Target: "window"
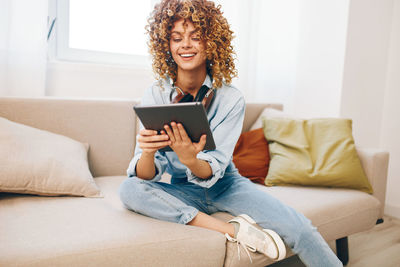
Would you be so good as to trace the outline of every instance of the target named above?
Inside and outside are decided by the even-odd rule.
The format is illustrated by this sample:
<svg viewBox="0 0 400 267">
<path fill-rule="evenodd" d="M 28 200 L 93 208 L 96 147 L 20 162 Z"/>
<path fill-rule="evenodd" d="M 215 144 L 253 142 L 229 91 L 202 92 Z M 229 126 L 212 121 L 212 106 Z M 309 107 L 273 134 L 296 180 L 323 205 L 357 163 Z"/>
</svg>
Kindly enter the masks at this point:
<svg viewBox="0 0 400 267">
<path fill-rule="evenodd" d="M 144 28 L 147 22 L 147 18 L 156 2 L 155 0 L 143 0 L 139 1 L 125 0 L 87 0 L 83 1 L 75 0 L 56 0 L 56 7 L 52 7 L 56 10 L 56 37 L 51 41 L 55 43 L 55 57 L 60 60 L 89 62 L 94 63 L 109 63 L 135 65 L 143 67 L 150 64 L 149 61 L 147 45 L 147 38 Z"/>
</svg>

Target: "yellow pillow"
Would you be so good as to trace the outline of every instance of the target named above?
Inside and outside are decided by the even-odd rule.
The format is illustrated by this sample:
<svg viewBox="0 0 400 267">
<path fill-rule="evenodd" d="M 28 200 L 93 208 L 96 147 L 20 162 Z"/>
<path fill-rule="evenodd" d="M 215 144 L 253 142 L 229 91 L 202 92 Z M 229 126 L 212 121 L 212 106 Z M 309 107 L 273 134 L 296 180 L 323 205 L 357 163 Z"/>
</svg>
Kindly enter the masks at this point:
<svg viewBox="0 0 400 267">
<path fill-rule="evenodd" d="M 348 119 L 332 118 L 303 120 L 299 119 L 281 118 L 267 118 L 263 117 L 263 127 L 265 136 L 269 143 L 269 147 L 271 160 L 268 174 L 265 180 L 266 186 L 279 185 L 296 185 L 319 186 L 338 187 L 356 189 L 369 193 L 373 192 L 372 188 L 365 174 L 357 153 L 352 135 L 352 121 Z"/>
</svg>

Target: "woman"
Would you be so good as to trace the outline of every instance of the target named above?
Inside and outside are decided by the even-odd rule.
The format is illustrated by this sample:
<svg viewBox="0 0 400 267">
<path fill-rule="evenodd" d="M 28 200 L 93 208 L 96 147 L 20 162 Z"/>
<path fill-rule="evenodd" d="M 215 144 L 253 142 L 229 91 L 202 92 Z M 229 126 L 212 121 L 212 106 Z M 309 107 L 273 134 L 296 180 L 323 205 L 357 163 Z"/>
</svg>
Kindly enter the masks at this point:
<svg viewBox="0 0 400 267">
<path fill-rule="evenodd" d="M 205 105 L 210 126 L 217 148 L 211 151 L 203 150 L 206 140 L 203 135 L 198 143 L 192 143 L 185 132 L 183 125 L 171 122 L 161 134 L 149 129 L 141 129 L 138 136 L 135 154 L 127 171 L 129 178 L 124 181 L 120 188 L 121 199 L 127 208 L 141 214 L 162 220 L 202 227 L 218 231 L 224 234 L 230 242 L 236 242 L 247 250 L 262 253 L 274 260 L 284 259 L 286 252 L 282 238 L 307 266 L 343 266 L 307 218 L 264 192 L 258 190 L 254 184 L 240 175 L 232 162 L 232 153 L 241 131 L 244 115 L 245 103 L 241 92 L 229 84 L 236 73 L 231 43 L 233 34 L 219 7 L 215 6 L 213 2 L 205 0 L 163 0 L 152 12 L 147 29 L 150 39 L 149 45 L 153 60 L 153 69 L 159 80 L 147 90 L 142 100 L 142 105 L 161 104 L 192 101 L 202 101 Z M 208 215 L 219 211 L 227 212 L 237 217 L 228 222 L 224 222 Z M 159 182 L 164 171 L 172 175 L 171 184 Z M 173 152 L 161 152 L 157 150 L 169 145 Z"/>
</svg>

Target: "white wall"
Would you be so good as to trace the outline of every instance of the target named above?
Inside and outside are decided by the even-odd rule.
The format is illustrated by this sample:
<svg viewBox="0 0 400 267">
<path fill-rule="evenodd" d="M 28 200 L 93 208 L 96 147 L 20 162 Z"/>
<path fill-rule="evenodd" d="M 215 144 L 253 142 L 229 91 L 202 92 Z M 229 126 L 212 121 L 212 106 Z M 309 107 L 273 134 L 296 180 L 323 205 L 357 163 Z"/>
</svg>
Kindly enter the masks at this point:
<svg viewBox="0 0 400 267">
<path fill-rule="evenodd" d="M 357 144 L 361 146 L 379 148 L 384 95 L 385 93 L 386 75 L 388 59 L 388 52 L 391 30 L 392 8 L 393 0 L 350 0 L 349 21 L 347 36 L 346 58 L 345 59 L 343 83 L 340 111 L 341 116 L 353 119 L 353 133 Z"/>
<path fill-rule="evenodd" d="M 399 105 L 400 97 L 400 0 L 395 0 L 393 8 L 393 22 L 391 30 L 391 37 L 388 61 L 386 87 L 384 99 L 382 122 L 380 140 L 380 147 L 385 150 L 390 152 L 390 160 L 388 180 L 386 204 L 385 213 L 396 217 L 400 218 L 400 149 L 400 103 Z"/>
<path fill-rule="evenodd" d="M 65 62 L 54 61 L 49 63 L 47 69 L 46 94 L 50 96 L 83 97 L 116 98 L 138 98 L 142 96 L 144 90 L 154 82 L 153 74 L 150 68 L 140 69 L 124 66 L 107 65 L 83 63 Z"/>
<path fill-rule="evenodd" d="M 400 0 L 351 0 L 349 15 L 349 24 L 342 94 L 340 111 L 342 117 L 348 117 L 353 119 L 353 133 L 357 145 L 384 150 L 390 153 L 389 171 L 387 187 L 385 214 L 400 218 L 400 198 L 399 193 L 400 183 L 399 179 L 400 175 L 399 161 L 400 157 L 400 144 L 399 140 L 400 132 L 400 107 L 398 103 L 400 96 Z"/>
<path fill-rule="evenodd" d="M 288 107 L 288 111 L 302 117 L 338 117 L 342 85 L 343 65 L 345 54 L 346 35 L 349 0 L 338 0 L 334 1 L 326 0 L 303 0 L 300 4 L 298 25 L 299 28 L 298 35 L 296 79 L 293 103 L 293 107 Z"/>
</svg>

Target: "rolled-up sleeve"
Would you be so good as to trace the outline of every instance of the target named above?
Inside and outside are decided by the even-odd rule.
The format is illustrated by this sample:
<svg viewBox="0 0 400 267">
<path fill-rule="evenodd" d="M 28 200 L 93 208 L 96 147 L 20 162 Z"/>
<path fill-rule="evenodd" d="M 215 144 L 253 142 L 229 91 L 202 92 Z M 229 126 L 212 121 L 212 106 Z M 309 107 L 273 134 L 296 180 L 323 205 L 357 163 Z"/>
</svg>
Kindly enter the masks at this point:
<svg viewBox="0 0 400 267">
<path fill-rule="evenodd" d="M 155 162 L 156 173 L 154 177 L 149 181 L 153 181 L 156 182 L 160 180 L 168 164 L 167 159 L 158 152 L 156 152 L 155 157 L 154 164 Z M 136 170 L 136 166 L 139 159 L 140 159 L 142 152 L 137 152 L 139 153 L 135 153 L 135 155 L 131 161 L 127 170 L 127 175 L 130 177 L 137 176 Z"/>
<path fill-rule="evenodd" d="M 168 161 L 164 155 L 157 151 L 155 154 L 154 161 L 156 172 L 155 177 L 150 180 L 155 182 L 160 180 L 162 175 L 165 171 L 168 165 Z M 139 146 L 138 142 L 136 141 L 134 156 L 130 162 L 127 171 L 127 175 L 130 177 L 137 176 L 136 167 L 137 163 L 142 155 L 142 150 Z M 157 90 L 153 90 L 154 85 L 146 90 L 142 99 L 142 105 L 146 105 L 157 104 L 155 99 L 159 96 L 155 96 L 154 93 Z M 144 128 L 141 122 L 139 128 L 140 130 Z"/>
<path fill-rule="evenodd" d="M 203 151 L 198 153 L 197 158 L 208 162 L 212 170 L 212 176 L 207 179 L 200 178 L 194 175 L 188 167 L 186 172 L 188 179 L 188 181 L 203 187 L 209 188 L 215 184 L 218 180 L 224 176 L 226 168 L 231 161 L 234 148 L 241 132 L 244 118 L 245 103 L 243 98 L 239 98 L 232 106 L 226 106 L 217 112 L 218 116 L 216 116 L 210 124 L 216 146 L 216 150 Z"/>
</svg>

